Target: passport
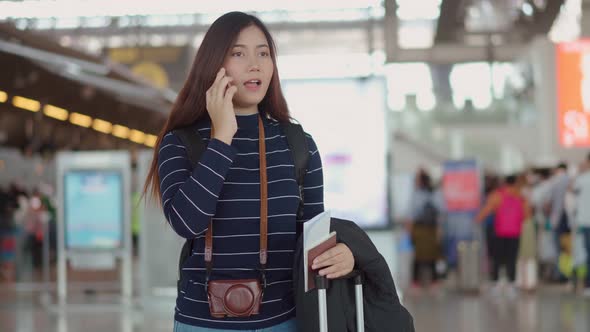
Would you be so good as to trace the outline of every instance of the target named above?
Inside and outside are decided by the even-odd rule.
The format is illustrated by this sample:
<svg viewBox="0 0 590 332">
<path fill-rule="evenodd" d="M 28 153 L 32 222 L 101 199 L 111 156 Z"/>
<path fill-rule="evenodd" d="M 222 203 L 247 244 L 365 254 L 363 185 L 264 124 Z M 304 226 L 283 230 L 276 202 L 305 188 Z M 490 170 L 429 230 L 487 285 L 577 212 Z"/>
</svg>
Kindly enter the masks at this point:
<svg viewBox="0 0 590 332">
<path fill-rule="evenodd" d="M 337 245 L 337 241 L 336 232 L 331 232 L 327 237 L 323 239 L 318 243 L 316 242 L 312 247 L 303 249 L 307 251 L 307 261 L 305 265 L 307 269 L 307 281 L 305 289 L 306 292 L 315 288 L 315 275 L 319 272 L 319 268 L 317 271 L 312 270 L 312 267 L 314 259 L 319 256 L 326 251 L 332 248 Z"/>
</svg>

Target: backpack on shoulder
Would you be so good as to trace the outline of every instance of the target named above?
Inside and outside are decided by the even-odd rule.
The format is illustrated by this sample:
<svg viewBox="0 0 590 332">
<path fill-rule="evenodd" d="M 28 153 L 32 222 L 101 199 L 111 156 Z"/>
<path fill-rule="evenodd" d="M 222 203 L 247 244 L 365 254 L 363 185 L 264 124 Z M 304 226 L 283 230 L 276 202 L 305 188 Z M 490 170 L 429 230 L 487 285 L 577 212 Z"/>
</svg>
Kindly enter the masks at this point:
<svg viewBox="0 0 590 332">
<path fill-rule="evenodd" d="M 419 225 L 432 226 L 437 225 L 439 216 L 439 211 L 434 202 L 432 197 L 429 197 L 415 221 L 415 224 Z"/>
</svg>

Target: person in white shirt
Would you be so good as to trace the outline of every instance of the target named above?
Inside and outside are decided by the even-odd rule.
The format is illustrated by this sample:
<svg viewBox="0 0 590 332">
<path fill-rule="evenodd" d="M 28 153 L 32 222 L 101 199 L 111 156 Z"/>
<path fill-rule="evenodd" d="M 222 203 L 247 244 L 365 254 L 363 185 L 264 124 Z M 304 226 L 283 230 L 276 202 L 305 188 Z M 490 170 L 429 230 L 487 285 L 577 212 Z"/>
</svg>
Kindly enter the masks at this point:
<svg viewBox="0 0 590 332">
<path fill-rule="evenodd" d="M 566 163 L 560 163 L 558 167 L 555 170 L 551 179 L 552 185 L 549 194 L 549 200 L 547 204 L 547 213 L 549 214 L 551 226 L 554 234 L 555 247 L 558 249 L 557 254 L 557 258 L 561 253 L 561 247 L 560 240 L 563 235 L 571 232 L 570 222 L 565 207 L 565 198 L 571 183 L 571 179 L 568 174 L 568 169 Z M 557 267 L 559 266 L 558 259 L 556 259 L 555 264 L 556 269 L 553 278 L 557 281 L 562 282 L 567 282 L 567 277 L 561 273 Z"/>
<path fill-rule="evenodd" d="M 561 163 L 556 169 L 552 177 L 552 187 L 549 194 L 550 218 L 553 228 L 559 231 L 569 231 L 569 222 L 567 219 L 565 208 L 565 197 L 569 187 L 571 180 L 567 172 L 568 171 L 566 163 Z"/>
<path fill-rule="evenodd" d="M 549 220 L 549 216 L 544 208 L 547 204 L 549 200 L 552 187 L 553 184 L 551 179 L 550 170 L 544 169 L 539 171 L 538 172 L 538 181 L 533 187 L 531 194 L 530 200 L 531 204 L 535 211 L 535 220 L 539 227 L 546 228 L 548 227 Z"/>
<path fill-rule="evenodd" d="M 576 195 L 576 212 L 574 222 L 583 236 L 585 246 L 587 253 L 590 253 L 590 153 L 581 168 L 579 176 L 573 181 L 573 190 Z M 590 296 L 590 273 L 586 273 L 585 288 L 584 294 Z M 590 271 L 590 255 L 586 254 L 586 259 L 587 271 Z"/>
</svg>

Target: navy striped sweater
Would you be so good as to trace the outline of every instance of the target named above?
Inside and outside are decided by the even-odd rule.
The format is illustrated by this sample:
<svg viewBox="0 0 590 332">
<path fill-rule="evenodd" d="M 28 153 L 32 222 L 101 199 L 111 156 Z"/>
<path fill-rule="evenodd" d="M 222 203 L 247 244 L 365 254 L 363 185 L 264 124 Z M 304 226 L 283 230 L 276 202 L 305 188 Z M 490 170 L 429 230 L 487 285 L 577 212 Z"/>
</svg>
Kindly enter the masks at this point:
<svg viewBox="0 0 590 332">
<path fill-rule="evenodd" d="M 210 120 L 200 121 L 196 128 L 208 146 L 195 169 L 191 169 L 186 150 L 178 137 L 171 133 L 165 135 L 159 149 L 158 168 L 164 213 L 174 231 L 182 237 L 196 239 L 193 252 L 182 268 L 183 281 L 178 290 L 175 319 L 185 324 L 220 329 L 259 329 L 273 326 L 294 317 L 295 309 L 293 297 L 292 270 L 296 233 L 296 223 L 308 220 L 323 211 L 323 180 L 321 160 L 314 140 L 306 133 L 310 156 L 304 181 L 304 220 L 296 221 L 299 199 L 293 159 L 285 136 L 278 122 L 268 119 L 263 120 L 265 129 L 268 187 L 268 253 L 267 276 L 268 286 L 265 291 L 260 314 L 247 318 L 233 318 L 217 319 L 210 316 L 204 285 L 205 279 L 204 251 L 205 235 L 210 219 L 213 218 L 213 268 L 212 279 L 238 279 L 258 277 L 259 255 L 260 187 L 258 141 L 258 114 L 237 117 L 238 129 L 230 146 L 217 139 L 210 139 Z"/>
</svg>

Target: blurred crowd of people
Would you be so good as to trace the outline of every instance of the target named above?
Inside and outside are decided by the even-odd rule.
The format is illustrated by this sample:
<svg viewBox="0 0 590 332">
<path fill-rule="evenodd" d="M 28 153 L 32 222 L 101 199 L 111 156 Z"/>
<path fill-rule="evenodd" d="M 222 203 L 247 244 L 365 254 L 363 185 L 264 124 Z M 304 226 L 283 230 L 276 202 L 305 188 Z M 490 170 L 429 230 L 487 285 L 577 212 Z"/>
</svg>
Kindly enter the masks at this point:
<svg viewBox="0 0 590 332">
<path fill-rule="evenodd" d="M 571 171 L 564 162 L 553 168 L 534 169 L 523 174 L 508 177 L 502 181 L 494 177 L 488 177 L 486 187 L 486 203 L 476 219 L 484 223 L 488 253 L 492 267 L 491 279 L 497 283 L 499 267 L 504 266 L 507 271 L 510 293 L 517 287 L 531 289 L 537 284 L 537 277 L 546 282 L 557 282 L 561 283 L 572 281 L 576 287 L 580 282 L 584 295 L 590 295 L 590 255 L 590 174 L 590 154 L 584 161 Z M 496 283 L 491 292 L 499 292 L 500 284 Z M 517 271 L 521 280 L 516 279 Z"/>
<path fill-rule="evenodd" d="M 493 294 L 505 293 L 516 296 L 518 289 L 534 290 L 539 282 L 565 283 L 570 282 L 585 295 L 590 295 L 590 153 L 581 164 L 570 168 L 564 162 L 553 168 L 535 168 L 519 174 L 500 176 L 488 173 L 484 178 L 484 194 L 481 207 L 474 217 L 474 230 L 481 226 L 485 251 L 486 263 L 481 265 L 488 272 L 492 285 L 490 289 Z M 413 248 L 412 288 L 419 288 L 424 285 L 436 287 L 450 265 L 446 256 L 444 224 L 453 220 L 448 220 L 442 192 L 433 182 L 427 171 L 420 169 L 416 176 L 414 193 L 411 198 L 406 228 Z M 507 282 L 500 279 L 504 271 Z"/>
<path fill-rule="evenodd" d="M 51 188 L 47 186 L 29 191 L 13 182 L 8 188 L 0 188 L 0 282 L 11 282 L 15 280 L 19 267 L 28 266 L 38 270 L 43 264 L 43 244 L 45 240 L 49 240 L 50 260 L 55 261 L 56 235 L 56 217 Z"/>
</svg>

